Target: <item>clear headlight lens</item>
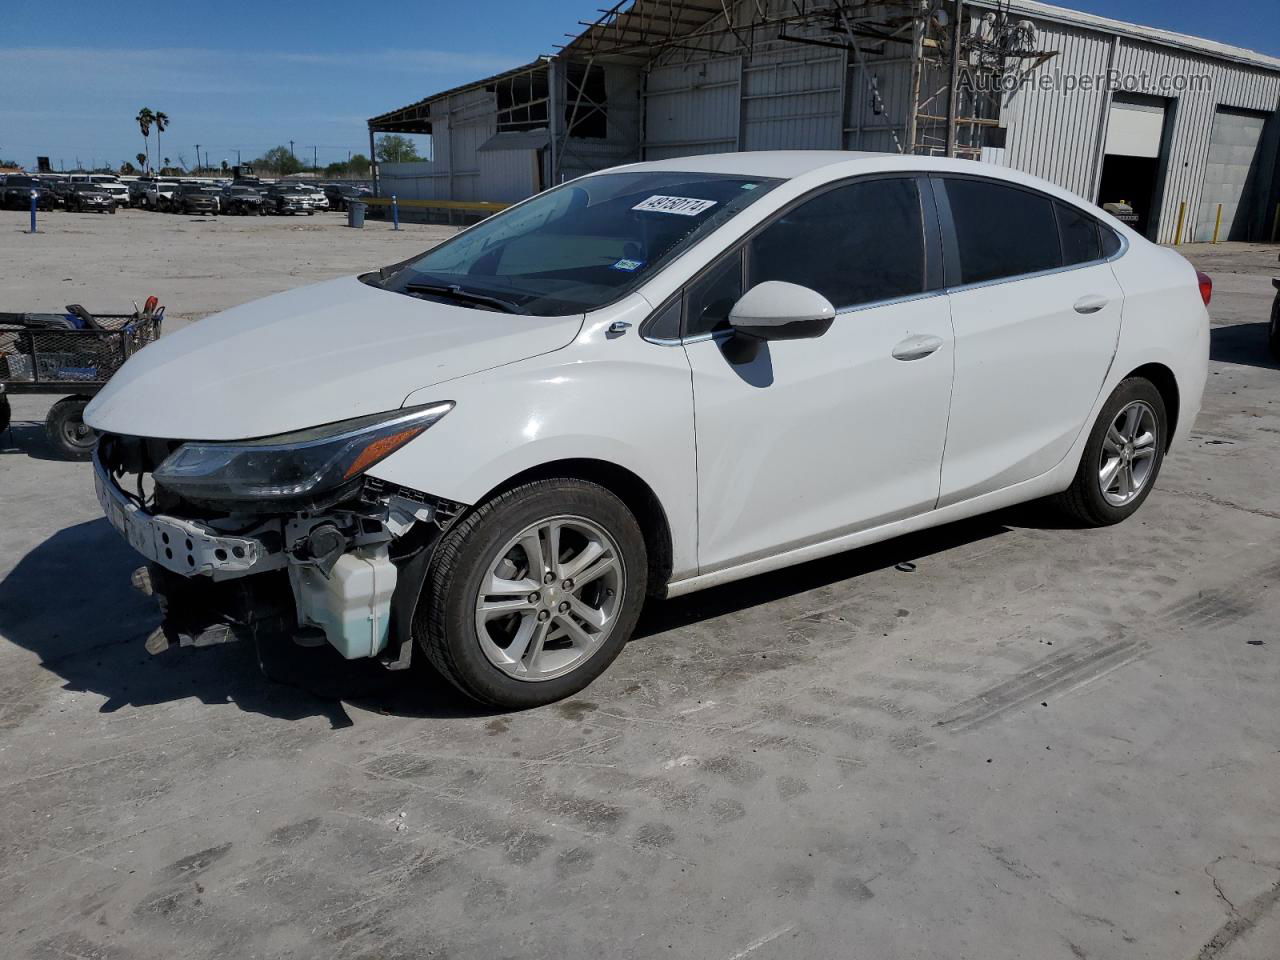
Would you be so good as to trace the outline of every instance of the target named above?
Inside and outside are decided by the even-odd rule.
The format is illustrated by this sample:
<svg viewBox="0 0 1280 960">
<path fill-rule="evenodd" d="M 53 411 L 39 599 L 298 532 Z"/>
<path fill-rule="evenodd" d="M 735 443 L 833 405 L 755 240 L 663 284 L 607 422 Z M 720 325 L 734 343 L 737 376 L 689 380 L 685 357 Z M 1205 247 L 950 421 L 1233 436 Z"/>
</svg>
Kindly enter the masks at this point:
<svg viewBox="0 0 1280 960">
<path fill-rule="evenodd" d="M 382 413 L 256 440 L 224 442 L 188 442 L 165 459 L 153 474 L 156 483 L 179 495 L 192 500 L 235 501 L 283 501 L 306 499 L 336 488 L 355 478 L 424 432 L 453 408 L 452 401 Z"/>
</svg>

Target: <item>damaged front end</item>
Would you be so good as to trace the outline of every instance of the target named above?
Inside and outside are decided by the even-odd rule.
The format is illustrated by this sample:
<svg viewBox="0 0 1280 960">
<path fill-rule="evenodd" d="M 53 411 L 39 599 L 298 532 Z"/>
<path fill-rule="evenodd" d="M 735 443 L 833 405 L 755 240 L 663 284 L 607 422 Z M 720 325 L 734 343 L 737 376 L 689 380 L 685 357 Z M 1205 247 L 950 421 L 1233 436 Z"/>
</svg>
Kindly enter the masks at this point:
<svg viewBox="0 0 1280 960">
<path fill-rule="evenodd" d="M 268 635 L 290 637 L 304 646 L 328 642 L 347 659 L 378 657 L 391 669 L 410 663 L 412 617 L 431 554 L 440 535 L 464 509 L 463 505 L 368 477 L 366 470 L 423 432 L 450 410 L 453 404 L 435 404 L 259 440 L 232 442 L 175 441 L 105 434 L 94 457 L 97 496 L 109 521 L 149 563 L 134 574 L 134 586 L 159 599 L 164 621 L 146 643 L 154 654 L 173 646 L 205 646 Z"/>
</svg>

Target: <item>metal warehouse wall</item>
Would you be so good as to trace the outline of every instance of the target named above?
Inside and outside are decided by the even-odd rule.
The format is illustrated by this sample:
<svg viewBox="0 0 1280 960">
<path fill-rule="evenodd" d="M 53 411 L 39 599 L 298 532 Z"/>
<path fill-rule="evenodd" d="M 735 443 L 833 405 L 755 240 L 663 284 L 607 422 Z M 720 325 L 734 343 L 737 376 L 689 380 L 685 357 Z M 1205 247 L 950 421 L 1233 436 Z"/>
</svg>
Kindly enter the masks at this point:
<svg viewBox="0 0 1280 960">
<path fill-rule="evenodd" d="M 1111 97 L 1104 90 L 1076 91 L 1065 94 L 1059 90 L 1043 90 L 1030 85 L 1005 98 L 1002 104 L 1002 123 L 1008 128 L 1005 165 L 1042 177 L 1089 199 L 1095 199 L 1103 144 L 1105 140 L 1104 127 Z M 1057 50 L 1059 54 L 1040 67 L 1038 72 L 1059 71 L 1064 75 L 1103 76 L 1109 68 L 1114 37 L 1055 24 L 1037 23 L 1040 50 Z"/>
<path fill-rule="evenodd" d="M 1174 241 L 1179 203 L 1185 202 L 1189 221 L 1199 207 L 1215 110 L 1220 105 L 1274 113 L 1280 103 L 1280 75 L 1244 65 L 1198 57 L 1167 49 L 1123 41 L 1118 51 L 1117 68 L 1126 73 L 1170 74 L 1207 72 L 1213 79 L 1209 89 L 1202 92 L 1183 92 L 1173 105 L 1173 125 L 1168 173 L 1161 210 L 1159 242 Z"/>
<path fill-rule="evenodd" d="M 648 71 L 645 90 L 643 158 L 653 159 L 745 149 L 839 148 L 899 152 L 904 146 L 907 116 L 911 108 L 910 71 L 907 58 L 853 57 L 846 54 L 757 36 L 754 55 L 749 59 L 731 55 L 690 60 L 678 52 L 663 54 Z M 1101 77 L 1111 68 L 1126 74 L 1155 76 L 1209 74 L 1208 89 L 1180 92 L 1173 98 L 1169 161 L 1159 220 L 1159 241 L 1174 241 L 1179 203 L 1187 203 L 1185 240 L 1199 206 L 1215 110 L 1220 106 L 1272 112 L 1280 105 L 1280 72 L 1121 37 L 1101 30 L 1030 17 L 1040 32 L 1040 48 L 1059 52 L 1036 71 Z M 1096 198 L 1111 97 L 1105 90 L 1045 90 L 1031 83 L 1004 98 L 1001 122 L 1009 128 L 1003 163 L 1044 178 L 1091 199 Z M 926 75 L 924 89 L 941 88 L 943 81 Z M 779 13 L 788 6 L 784 0 L 769 0 Z M 932 112 L 945 113 L 945 94 Z M 723 49 L 733 42 L 728 36 L 718 41 Z"/>
<path fill-rule="evenodd" d="M 607 136 L 603 138 L 572 137 L 557 146 L 560 156 L 558 183 L 593 171 L 640 159 L 641 92 L 642 78 L 638 68 L 610 64 L 603 67 L 595 65 L 592 70 L 604 70 L 607 105 Z M 572 111 L 573 104 L 567 91 L 562 64 L 553 63 L 553 80 L 558 86 L 558 103 L 564 104 L 566 113 Z M 552 118 L 556 125 L 555 135 L 561 139 L 568 124 L 565 118 L 557 116 Z"/>
<path fill-rule="evenodd" d="M 645 115 L 644 159 L 653 160 L 707 153 L 730 152 L 738 149 L 742 62 L 739 56 L 654 67 L 648 74 L 644 91 Z"/>
<path fill-rule="evenodd" d="M 380 192 L 387 196 L 394 194 L 405 199 L 489 200 L 480 181 L 479 147 L 496 133 L 496 101 L 492 93 L 480 88 L 462 92 L 431 104 L 433 158 L 429 161 L 403 164 L 387 163 L 379 166 Z M 490 193 L 503 191 L 506 186 L 500 182 L 488 185 Z"/>
<path fill-rule="evenodd" d="M 790 42 L 756 33 L 750 58 L 738 55 L 732 34 L 702 40 L 713 52 L 666 50 L 646 70 L 607 65 L 608 136 L 562 140 L 567 96 L 564 62 L 553 61 L 552 149 L 557 161 L 551 179 L 560 181 L 622 162 L 741 150 L 786 149 L 850 149 L 901 152 L 911 104 L 909 60 L 900 55 L 879 58 Z M 1189 237 L 1200 205 L 1215 112 L 1219 106 L 1273 113 L 1280 104 L 1280 71 L 1119 36 L 1097 25 L 1086 26 L 1030 15 L 1040 34 L 1039 48 L 1058 52 L 1035 72 L 1100 78 L 1110 69 L 1129 75 L 1166 76 L 1209 75 L 1208 88 L 1181 92 L 1171 99 L 1168 165 L 1158 219 L 1160 242 L 1174 240 L 1180 202 L 1188 209 L 1183 238 Z M 431 104 L 435 154 L 430 163 L 381 166 L 382 191 L 406 197 L 467 200 L 516 199 L 532 188 L 528 158 L 479 154 L 479 147 L 497 132 L 495 95 L 479 87 Z M 1006 96 L 1000 114 L 1008 132 L 1002 162 L 1096 200 L 1112 96 L 1101 90 L 1042 89 L 1033 82 Z M 943 91 L 947 80 L 927 72 L 923 89 Z M 775 14 L 791 12 L 790 0 L 763 0 Z M 1258 235 L 1270 226 L 1258 200 Z M 945 114 L 945 91 L 928 112 Z M 735 10 L 758 3 L 762 0 L 736 0 Z M 1263 170 L 1265 197 L 1272 173 Z"/>
<path fill-rule="evenodd" d="M 1199 207 L 1215 111 L 1219 105 L 1272 113 L 1280 103 L 1280 73 L 1050 22 L 1036 21 L 1042 48 L 1060 52 L 1039 69 L 1068 74 L 1098 76 L 1112 68 L 1126 75 L 1168 76 L 1206 74 L 1211 78 L 1206 89 L 1180 92 L 1171 97 L 1170 112 L 1172 123 L 1166 181 L 1159 216 L 1159 242 L 1170 243 L 1176 238 L 1178 205 L 1186 203 L 1184 240 L 1190 237 L 1192 220 Z M 1006 98 L 1002 116 L 1009 130 L 1006 165 L 1040 176 L 1091 199 L 1096 199 L 1111 96 L 1103 91 L 1074 91 L 1044 90 L 1028 86 Z"/>
<path fill-rule="evenodd" d="M 702 41 L 704 46 L 726 48 L 725 56 L 688 59 L 679 51 L 665 53 L 651 66 L 645 81 L 643 158 L 653 160 L 704 153 L 774 149 L 841 149 L 845 91 L 845 53 L 757 36 L 752 57 L 748 60 L 726 49 L 736 41 L 730 34 Z M 792 12 L 788 0 L 769 0 L 768 5 L 774 13 Z"/>
</svg>

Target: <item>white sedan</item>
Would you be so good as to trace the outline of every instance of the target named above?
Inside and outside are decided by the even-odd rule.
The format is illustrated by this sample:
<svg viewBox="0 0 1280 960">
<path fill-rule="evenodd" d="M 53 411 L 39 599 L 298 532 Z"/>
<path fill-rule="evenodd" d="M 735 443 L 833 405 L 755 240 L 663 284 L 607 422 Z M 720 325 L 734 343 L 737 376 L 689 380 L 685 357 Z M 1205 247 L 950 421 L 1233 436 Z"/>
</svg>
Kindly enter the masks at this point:
<svg viewBox="0 0 1280 960">
<path fill-rule="evenodd" d="M 151 652 L 275 631 L 403 668 L 416 647 L 467 695 L 509 708 L 544 704 L 581 690 L 622 651 L 646 598 L 679 595 L 1026 501 L 1050 498 L 1082 525 L 1113 524 L 1130 516 L 1150 493 L 1167 451 L 1192 428 L 1207 375 L 1209 282 L 1175 252 L 1154 245 L 1082 199 L 1031 176 L 966 161 L 837 152 L 761 152 L 676 159 L 615 168 L 559 186 L 478 224 L 408 263 L 271 297 L 201 321 L 138 352 L 86 409 L 85 421 L 104 435 L 95 458 L 99 497 L 108 516 L 148 561 L 134 581 L 167 597 L 165 623 L 147 642 Z"/>
</svg>

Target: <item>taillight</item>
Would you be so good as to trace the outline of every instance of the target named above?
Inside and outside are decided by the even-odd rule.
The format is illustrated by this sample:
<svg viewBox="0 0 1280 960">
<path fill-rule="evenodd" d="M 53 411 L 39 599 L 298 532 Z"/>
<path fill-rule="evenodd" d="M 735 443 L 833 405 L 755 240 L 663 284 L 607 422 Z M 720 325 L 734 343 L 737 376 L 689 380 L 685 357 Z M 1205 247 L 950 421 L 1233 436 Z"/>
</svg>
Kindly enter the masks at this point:
<svg viewBox="0 0 1280 960">
<path fill-rule="evenodd" d="M 1197 271 L 1197 277 L 1199 289 L 1203 302 L 1206 307 L 1210 304 L 1213 288 L 1213 283 L 1211 278 L 1203 272 Z"/>
</svg>

